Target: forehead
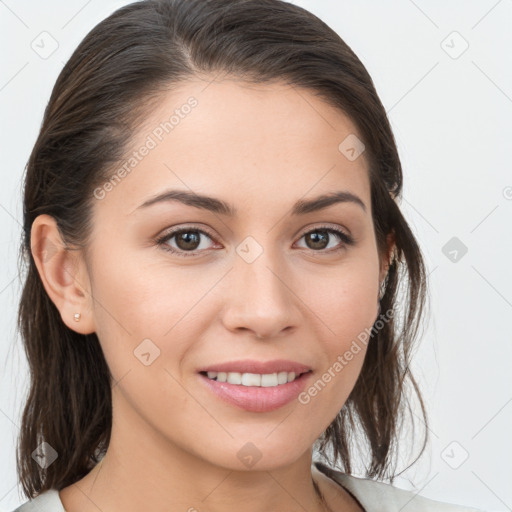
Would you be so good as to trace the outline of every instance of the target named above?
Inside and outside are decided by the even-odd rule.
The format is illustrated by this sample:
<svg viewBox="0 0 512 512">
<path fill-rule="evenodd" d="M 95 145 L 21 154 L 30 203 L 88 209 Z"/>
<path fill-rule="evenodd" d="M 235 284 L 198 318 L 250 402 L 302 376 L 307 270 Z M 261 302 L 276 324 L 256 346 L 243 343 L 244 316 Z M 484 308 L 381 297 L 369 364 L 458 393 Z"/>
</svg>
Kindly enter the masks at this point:
<svg viewBox="0 0 512 512">
<path fill-rule="evenodd" d="M 160 97 L 158 103 L 136 132 L 123 161 L 113 168 L 110 175 L 122 174 L 121 179 L 116 178 L 106 199 L 127 214 L 149 198 L 167 188 L 180 189 L 223 197 L 242 208 L 256 200 L 261 204 L 281 202 L 283 206 L 301 197 L 314 196 L 334 190 L 347 190 L 365 198 L 365 204 L 369 202 L 369 187 L 366 156 L 364 150 L 358 157 L 346 152 L 347 146 L 358 144 L 361 138 L 354 123 L 340 110 L 329 105 L 311 91 L 279 82 L 255 84 L 229 79 L 210 81 L 195 79 L 180 84 Z"/>
</svg>

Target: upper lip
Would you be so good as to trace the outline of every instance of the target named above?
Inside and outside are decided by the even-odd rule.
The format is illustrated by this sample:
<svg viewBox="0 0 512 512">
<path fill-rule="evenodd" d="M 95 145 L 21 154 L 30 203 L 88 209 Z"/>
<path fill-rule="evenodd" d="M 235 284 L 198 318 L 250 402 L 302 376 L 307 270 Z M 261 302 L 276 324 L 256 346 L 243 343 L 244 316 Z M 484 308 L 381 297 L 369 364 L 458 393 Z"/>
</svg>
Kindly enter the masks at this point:
<svg viewBox="0 0 512 512">
<path fill-rule="evenodd" d="M 207 367 L 200 368 L 197 372 L 224 372 L 228 373 L 232 372 L 243 373 L 268 374 L 283 372 L 284 371 L 299 374 L 307 372 L 311 370 L 309 366 L 296 362 L 288 360 L 256 361 L 257 360 L 239 360 L 214 364 Z"/>
</svg>

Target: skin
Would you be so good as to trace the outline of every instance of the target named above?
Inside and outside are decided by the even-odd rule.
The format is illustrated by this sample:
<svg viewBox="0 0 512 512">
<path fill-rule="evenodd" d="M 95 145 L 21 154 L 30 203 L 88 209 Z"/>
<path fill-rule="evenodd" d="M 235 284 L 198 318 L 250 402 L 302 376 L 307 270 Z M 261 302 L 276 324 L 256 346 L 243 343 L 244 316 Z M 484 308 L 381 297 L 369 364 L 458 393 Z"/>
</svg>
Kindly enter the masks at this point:
<svg viewBox="0 0 512 512">
<path fill-rule="evenodd" d="M 198 78 L 168 92 L 135 136 L 129 154 L 141 146 L 153 129 L 193 95 L 199 103 L 121 182 L 93 205 L 93 233 L 86 253 L 65 250 L 53 217 L 41 214 L 32 226 L 33 254 L 44 286 L 68 327 L 83 334 L 96 332 L 115 381 L 113 388 L 113 426 L 110 446 L 104 459 L 83 479 L 59 491 L 67 512 L 98 511 L 236 510 L 242 502 L 246 512 L 324 510 L 311 485 L 314 477 L 333 510 L 362 510 L 346 490 L 311 466 L 312 445 L 335 418 L 356 382 L 364 359 L 365 347 L 306 405 L 295 400 L 277 410 L 261 413 L 249 412 L 221 401 L 204 386 L 197 373 L 198 367 L 238 359 L 288 359 L 312 366 L 311 385 L 328 369 L 365 328 L 371 328 L 376 318 L 379 286 L 385 275 L 389 253 L 379 259 L 371 213 L 370 186 L 365 153 L 351 162 L 338 149 L 339 143 L 358 130 L 348 117 L 309 92 L 280 83 L 252 85 L 228 78 L 209 83 Z M 233 218 L 173 201 L 137 209 L 144 201 L 168 189 L 190 190 L 222 199 L 239 210 Z M 181 257 L 166 251 L 154 239 L 172 227 L 190 227 L 211 233 L 201 236 L 195 256 Z M 292 217 L 289 210 L 296 201 L 343 189 L 359 196 L 366 206 L 366 212 L 354 202 L 338 203 L 320 211 Z M 322 248 L 305 234 L 326 223 L 351 234 L 357 242 L 350 247 L 330 233 L 327 248 Z M 148 337 L 161 354 L 147 367 L 134 354 L 134 350 Z M 249 264 L 235 250 L 250 235 L 264 251 Z M 262 457 L 249 469 L 237 456 L 237 452 L 250 441 Z M 165 243 L 186 253 L 186 245 L 175 237 Z M 52 258 L 43 257 L 49 246 L 53 246 Z M 82 314 L 79 323 L 72 318 L 77 311 Z"/>
</svg>

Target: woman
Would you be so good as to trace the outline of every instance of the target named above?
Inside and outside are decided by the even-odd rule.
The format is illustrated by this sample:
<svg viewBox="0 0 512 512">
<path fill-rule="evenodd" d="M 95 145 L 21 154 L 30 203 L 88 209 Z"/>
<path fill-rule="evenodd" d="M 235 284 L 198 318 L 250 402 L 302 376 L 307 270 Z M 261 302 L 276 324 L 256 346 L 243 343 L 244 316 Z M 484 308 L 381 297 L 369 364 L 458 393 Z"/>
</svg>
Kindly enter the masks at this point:
<svg viewBox="0 0 512 512">
<path fill-rule="evenodd" d="M 31 389 L 24 412 L 18 450 L 18 472 L 29 503 L 17 509 L 73 512 L 98 510 L 234 510 L 242 501 L 245 510 L 328 511 L 469 510 L 427 499 L 393 486 L 398 433 L 406 414 L 406 379 L 417 393 L 426 424 L 425 410 L 408 364 L 426 298 L 426 278 L 421 252 L 397 204 L 402 188 L 402 172 L 393 134 L 369 74 L 348 46 L 324 23 L 302 8 L 277 0 L 149 0 L 124 6 L 94 28 L 78 47 L 56 81 L 26 173 L 23 252 L 29 266 L 19 311 L 19 323 L 31 370 Z M 364 455 L 358 442 L 367 442 L 366 479 L 350 475 L 355 462 Z M 312 459 L 313 450 L 343 467 L 342 472 Z"/>
</svg>

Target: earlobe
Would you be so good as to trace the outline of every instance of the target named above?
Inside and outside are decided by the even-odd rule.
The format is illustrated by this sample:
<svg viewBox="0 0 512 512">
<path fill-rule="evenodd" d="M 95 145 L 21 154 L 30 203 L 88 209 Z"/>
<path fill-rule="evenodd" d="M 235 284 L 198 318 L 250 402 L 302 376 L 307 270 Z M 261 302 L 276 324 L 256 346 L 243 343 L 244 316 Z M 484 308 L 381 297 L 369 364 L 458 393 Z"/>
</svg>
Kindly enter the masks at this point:
<svg viewBox="0 0 512 512">
<path fill-rule="evenodd" d="M 55 219 L 49 215 L 44 214 L 38 216 L 33 222 L 31 230 L 31 251 L 42 283 L 49 297 L 59 311 L 63 322 L 69 328 L 81 334 L 89 334 L 96 331 L 92 311 L 92 302 L 89 281 L 86 267 L 79 250 L 68 248 L 62 239 Z M 75 314 L 80 313 L 77 322 Z"/>
</svg>

